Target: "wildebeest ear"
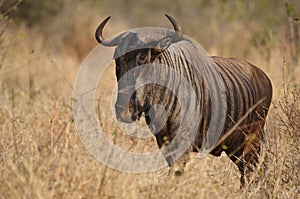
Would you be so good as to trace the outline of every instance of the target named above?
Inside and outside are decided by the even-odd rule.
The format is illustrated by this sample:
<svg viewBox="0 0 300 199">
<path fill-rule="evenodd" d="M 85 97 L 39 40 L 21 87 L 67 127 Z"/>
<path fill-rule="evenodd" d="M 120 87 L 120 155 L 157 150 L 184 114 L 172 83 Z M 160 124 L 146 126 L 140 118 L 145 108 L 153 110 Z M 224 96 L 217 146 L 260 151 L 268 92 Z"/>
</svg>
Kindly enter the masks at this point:
<svg viewBox="0 0 300 199">
<path fill-rule="evenodd" d="M 155 51 L 156 49 L 156 52 L 160 53 L 167 49 L 171 44 L 173 40 L 173 37 L 172 36 L 168 36 L 166 37 L 165 37 L 159 41 L 158 41 Z"/>
</svg>

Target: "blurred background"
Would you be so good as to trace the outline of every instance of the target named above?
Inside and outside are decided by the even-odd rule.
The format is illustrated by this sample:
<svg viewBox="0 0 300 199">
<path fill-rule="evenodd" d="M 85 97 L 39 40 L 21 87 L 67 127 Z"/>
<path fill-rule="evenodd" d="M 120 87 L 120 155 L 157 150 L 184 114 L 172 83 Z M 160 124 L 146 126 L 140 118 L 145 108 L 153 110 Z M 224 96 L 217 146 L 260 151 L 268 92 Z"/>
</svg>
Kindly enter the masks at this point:
<svg viewBox="0 0 300 199">
<path fill-rule="evenodd" d="M 145 1 L 125 0 L 121 1 L 115 0 L 56 0 L 48 1 L 26 0 L 0 0 L 0 157 L 0 198 L 89 198 L 93 197 L 116 198 L 131 197 L 164 198 L 172 195 L 177 198 L 188 197 L 206 198 L 214 196 L 218 198 L 230 197 L 237 198 L 252 197 L 263 198 L 296 198 L 300 193 L 299 171 L 300 165 L 299 151 L 300 129 L 300 64 L 300 0 L 261 0 L 257 1 L 225 0 L 210 1 L 206 0 L 157 0 Z M 104 36 L 109 37 L 122 31 L 139 27 L 159 27 L 172 28 L 164 13 L 170 14 L 180 23 L 185 34 L 199 42 L 211 55 L 240 58 L 247 60 L 265 71 L 272 81 L 274 90 L 274 98 L 267 127 L 269 135 L 266 149 L 271 167 L 267 176 L 263 176 L 257 186 L 240 193 L 238 182 L 238 173 L 235 167 L 225 159 L 203 163 L 193 160 L 189 172 L 180 179 L 175 178 L 171 182 L 166 175 L 159 173 L 132 176 L 128 174 L 123 174 L 106 167 L 89 156 L 82 145 L 76 131 L 71 112 L 71 104 L 72 88 L 76 73 L 80 65 L 89 52 L 98 45 L 94 37 L 95 30 L 101 21 L 108 15 L 113 17 L 104 29 Z M 137 146 L 136 140 L 127 137 L 123 142 L 130 148 Z M 118 130 L 114 127 L 107 125 L 107 130 L 112 133 L 112 137 L 116 137 Z M 145 183 L 146 179 L 153 182 Z M 112 73 L 111 79 L 115 80 Z M 127 194 L 122 194 L 125 189 Z"/>
<path fill-rule="evenodd" d="M 94 32 L 98 24 L 108 15 L 113 17 L 104 32 L 108 37 L 125 30 L 133 28 L 154 26 L 172 28 L 163 14 L 168 13 L 177 19 L 182 26 L 185 33 L 196 40 L 212 55 L 243 58 L 267 70 L 278 69 L 279 74 L 269 74 L 273 80 L 279 80 L 276 76 L 281 74 L 282 65 L 287 65 L 288 71 L 287 78 L 295 79 L 296 66 L 299 61 L 299 48 L 300 44 L 299 33 L 299 12 L 300 2 L 293 0 L 284 1 L 280 0 L 270 1 L 266 0 L 250 2 L 221 0 L 213 2 L 205 0 L 188 0 L 183 3 L 179 0 L 169 1 L 153 0 L 149 2 L 144 1 L 138 2 L 131 0 L 120 1 L 114 0 L 89 0 L 85 1 L 69 0 L 62 1 L 56 0 L 50 1 L 18 0 L 1 0 L 1 25 L 6 28 L 1 37 L 1 41 L 6 40 L 12 48 L 16 47 L 12 45 L 18 44 L 17 49 L 29 54 L 33 51 L 38 55 L 47 52 L 55 57 L 59 56 L 66 60 L 73 59 L 75 68 L 97 44 L 94 38 Z M 29 49 L 19 49 L 28 47 Z"/>
</svg>

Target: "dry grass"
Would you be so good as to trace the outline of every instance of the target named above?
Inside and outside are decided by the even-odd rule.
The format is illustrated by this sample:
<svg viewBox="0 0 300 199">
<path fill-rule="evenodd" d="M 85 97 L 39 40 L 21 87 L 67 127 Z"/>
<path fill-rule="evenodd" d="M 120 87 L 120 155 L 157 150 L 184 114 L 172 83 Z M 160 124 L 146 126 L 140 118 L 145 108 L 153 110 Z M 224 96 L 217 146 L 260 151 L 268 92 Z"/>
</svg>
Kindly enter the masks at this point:
<svg viewBox="0 0 300 199">
<path fill-rule="evenodd" d="M 259 66 L 271 77 L 274 88 L 274 97 L 266 127 L 267 136 L 263 152 L 267 170 L 258 169 L 254 176 L 257 182 L 243 190 L 239 189 L 239 172 L 226 156 L 216 157 L 208 156 L 204 159 L 198 159 L 195 154 L 191 154 L 185 173 L 178 177 L 168 174 L 168 169 L 144 174 L 127 174 L 108 168 L 93 158 L 86 150 L 81 142 L 76 130 L 72 116 L 71 104 L 72 86 L 78 68 L 83 58 L 96 44 L 93 37 L 93 32 L 99 20 L 103 19 L 105 10 L 99 15 L 95 14 L 98 8 L 76 3 L 65 7 L 63 12 L 56 16 L 44 34 L 36 27 L 28 28 L 23 25 L 16 26 L 10 25 L 0 37 L 0 176 L 0 198 L 7 198 L 300 198 L 300 192 L 300 96 L 299 83 L 300 67 L 290 60 L 288 46 L 282 34 L 278 34 L 274 40 L 275 45 L 252 47 L 245 45 L 250 39 L 250 33 L 260 32 L 260 25 L 252 24 L 247 34 L 240 34 L 246 32 L 242 19 L 225 25 L 235 30 L 227 35 L 216 32 L 214 27 L 219 26 L 228 31 L 221 22 L 216 21 L 218 16 L 211 16 L 213 24 L 207 25 L 207 29 L 214 30 L 215 41 L 206 43 L 211 54 L 242 56 Z M 127 149 L 139 151 L 157 149 L 154 140 L 141 141 L 122 135 L 109 116 L 100 112 L 99 116 L 103 127 L 114 142 Z M 135 23 L 115 17 L 105 33 L 107 35 L 123 30 L 127 27 L 134 27 Z M 111 79 L 101 86 L 108 91 L 114 86 L 114 78 L 110 69 Z M 111 106 L 100 91 L 97 97 L 106 106 Z M 187 12 L 181 12 L 181 22 L 185 27 L 194 25 L 190 21 L 185 24 L 184 16 Z M 234 50 L 235 45 L 231 46 L 235 39 L 242 41 L 241 49 Z M 265 50 L 269 50 L 269 58 L 262 54 Z M 62 30 L 61 34 L 57 34 L 54 30 Z M 279 29 L 284 30 L 284 25 L 279 25 Z M 68 30 L 64 29 L 67 24 Z"/>
</svg>

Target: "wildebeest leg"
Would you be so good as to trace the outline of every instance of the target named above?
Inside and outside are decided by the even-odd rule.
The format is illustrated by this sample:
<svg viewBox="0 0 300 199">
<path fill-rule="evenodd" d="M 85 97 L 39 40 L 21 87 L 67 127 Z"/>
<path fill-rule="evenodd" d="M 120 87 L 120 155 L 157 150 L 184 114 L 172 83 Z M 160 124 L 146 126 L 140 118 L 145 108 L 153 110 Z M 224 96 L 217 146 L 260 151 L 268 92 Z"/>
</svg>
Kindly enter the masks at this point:
<svg viewBox="0 0 300 199">
<path fill-rule="evenodd" d="M 250 179 L 251 175 L 255 169 L 257 165 L 260 152 L 260 148 L 256 148 L 256 151 L 252 151 L 246 154 L 247 153 L 243 153 L 242 157 L 237 164 L 238 167 L 241 174 L 241 179 L 240 179 L 242 188 L 243 186 L 244 188 L 246 184 L 250 183 Z M 247 150 L 248 146 L 246 146 L 244 150 L 244 151 Z"/>
<path fill-rule="evenodd" d="M 181 176 L 184 172 L 185 167 L 186 165 L 189 160 L 189 153 L 187 152 L 183 154 L 180 158 L 175 161 L 174 161 L 170 164 L 169 164 L 168 159 L 168 158 L 166 159 L 168 163 L 170 167 L 169 172 L 169 174 L 174 174 L 176 176 Z"/>
<path fill-rule="evenodd" d="M 188 163 L 189 157 L 189 150 L 188 150 L 181 156 L 177 159 L 173 159 L 176 157 L 173 155 L 172 156 L 173 151 L 171 154 L 171 155 L 167 153 L 165 155 L 166 162 L 167 162 L 169 166 L 169 170 L 168 174 L 174 174 L 176 176 L 181 176 L 183 174 L 187 161 Z M 176 151 L 175 152 L 176 154 Z"/>
<path fill-rule="evenodd" d="M 236 164 L 239 170 L 241 176 L 240 177 L 241 188 L 245 186 L 246 182 L 245 175 L 245 166 L 244 161 L 240 158 L 239 158 L 237 154 L 240 152 L 238 152 L 236 153 L 233 155 L 234 154 L 229 154 L 229 156 L 233 163 L 234 162 Z"/>
<path fill-rule="evenodd" d="M 237 165 L 241 175 L 240 181 L 241 183 L 241 187 L 245 187 L 246 184 L 250 183 L 251 172 L 252 173 L 256 167 L 259 159 L 260 154 L 261 140 L 262 130 L 258 130 L 254 133 L 251 133 L 246 137 L 245 142 L 243 145 L 242 149 L 237 152 L 230 157 L 233 162 Z"/>
<path fill-rule="evenodd" d="M 239 170 L 241 176 L 240 177 L 241 188 L 245 187 L 249 182 L 250 180 L 250 175 L 254 167 L 256 165 L 246 161 L 247 157 L 247 156 L 242 155 L 242 156 L 239 157 L 235 156 L 231 156 L 230 158 L 237 166 Z"/>
</svg>

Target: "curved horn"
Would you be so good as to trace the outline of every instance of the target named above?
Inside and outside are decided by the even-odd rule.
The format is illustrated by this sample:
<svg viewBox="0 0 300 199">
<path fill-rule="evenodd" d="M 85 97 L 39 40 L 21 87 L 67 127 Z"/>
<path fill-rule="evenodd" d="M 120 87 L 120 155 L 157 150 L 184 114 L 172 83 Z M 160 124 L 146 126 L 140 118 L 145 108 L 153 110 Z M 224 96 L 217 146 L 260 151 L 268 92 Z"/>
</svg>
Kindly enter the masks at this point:
<svg viewBox="0 0 300 199">
<path fill-rule="evenodd" d="M 103 43 L 104 39 L 102 35 L 103 29 L 106 24 L 111 17 L 109 16 L 105 18 L 103 22 L 101 22 L 101 23 L 96 30 L 95 35 L 96 39 L 99 43 Z"/>
<path fill-rule="evenodd" d="M 105 46 L 111 47 L 113 46 L 117 46 L 120 42 L 120 38 L 118 37 L 114 39 L 110 40 L 106 40 L 104 39 L 102 34 L 104 27 L 108 21 L 111 17 L 109 16 L 105 18 L 101 23 L 96 30 L 95 35 L 96 40 L 101 44 Z"/>
<path fill-rule="evenodd" d="M 174 28 L 174 29 L 177 33 L 177 35 L 180 39 L 183 35 L 183 34 L 181 26 L 179 24 L 174 18 L 167 14 L 164 15 L 169 19 L 169 20 L 172 24 Z"/>
</svg>

